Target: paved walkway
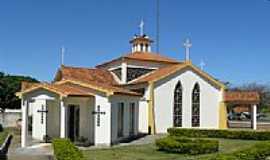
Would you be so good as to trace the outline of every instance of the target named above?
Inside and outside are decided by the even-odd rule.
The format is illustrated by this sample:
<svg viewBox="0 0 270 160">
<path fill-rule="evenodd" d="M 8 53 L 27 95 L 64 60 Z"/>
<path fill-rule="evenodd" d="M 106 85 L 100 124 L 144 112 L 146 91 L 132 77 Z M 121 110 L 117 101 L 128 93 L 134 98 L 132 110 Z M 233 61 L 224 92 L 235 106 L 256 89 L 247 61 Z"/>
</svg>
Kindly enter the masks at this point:
<svg viewBox="0 0 270 160">
<path fill-rule="evenodd" d="M 8 160 L 50 160 L 54 159 L 52 157 L 53 153 L 52 152 L 51 144 L 40 144 L 29 147 L 23 148 L 14 148 L 9 151 L 8 156 Z"/>
<path fill-rule="evenodd" d="M 99 149 L 110 148 L 114 147 L 113 148 L 125 146 L 138 145 L 143 145 L 148 144 L 155 143 L 155 140 L 158 139 L 159 139 L 166 136 L 166 134 L 160 134 L 156 135 L 146 135 L 131 141 L 119 143 L 119 144 L 111 146 L 97 146 L 83 147 L 79 147 L 79 149 L 84 150 L 90 150 Z"/>
<path fill-rule="evenodd" d="M 137 145 L 141 145 L 153 143 L 155 142 L 155 140 L 159 139 L 166 136 L 166 134 L 160 134 L 156 135 L 147 135 L 137 139 L 130 142 L 125 143 L 121 143 L 115 146 L 122 146 Z"/>
</svg>

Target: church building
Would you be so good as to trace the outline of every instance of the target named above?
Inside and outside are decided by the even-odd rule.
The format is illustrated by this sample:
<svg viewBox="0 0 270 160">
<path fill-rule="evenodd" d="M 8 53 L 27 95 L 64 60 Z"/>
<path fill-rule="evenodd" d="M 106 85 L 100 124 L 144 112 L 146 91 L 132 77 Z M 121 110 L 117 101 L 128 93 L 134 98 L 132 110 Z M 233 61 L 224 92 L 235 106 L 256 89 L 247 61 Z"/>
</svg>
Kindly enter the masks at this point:
<svg viewBox="0 0 270 160">
<path fill-rule="evenodd" d="M 131 53 L 125 54 L 108 62 L 102 63 L 93 68 L 85 68 L 62 65 L 58 70 L 52 83 L 22 83 L 22 90 L 16 94 L 21 98 L 22 110 L 22 124 L 21 141 L 22 147 L 29 145 L 29 136 L 33 139 L 43 141 L 45 137 L 56 138 L 68 138 L 75 142 L 83 138 L 93 145 L 110 145 L 118 143 L 126 139 L 134 137 L 140 134 L 155 134 L 166 133 L 168 128 L 175 127 L 189 128 L 220 129 L 227 129 L 227 109 L 226 107 L 228 103 L 246 103 L 250 104 L 252 110 L 253 116 L 252 120 L 253 128 L 256 129 L 256 112 L 258 101 L 258 95 L 252 92 L 246 93 L 228 92 L 225 85 L 202 70 L 194 65 L 189 58 L 189 50 L 191 43 L 187 40 L 184 45 L 186 48 L 186 59 L 181 61 L 167 57 L 163 54 L 159 53 L 152 53 L 151 48 L 153 41 L 147 36 L 143 34 L 133 37 L 131 41 Z"/>
</svg>

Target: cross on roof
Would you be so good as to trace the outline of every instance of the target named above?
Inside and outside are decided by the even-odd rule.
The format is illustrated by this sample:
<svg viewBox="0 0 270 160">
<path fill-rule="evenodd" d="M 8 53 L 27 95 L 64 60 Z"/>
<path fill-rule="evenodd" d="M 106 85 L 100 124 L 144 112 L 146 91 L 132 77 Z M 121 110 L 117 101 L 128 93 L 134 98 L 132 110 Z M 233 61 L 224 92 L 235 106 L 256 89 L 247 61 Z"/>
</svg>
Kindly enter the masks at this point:
<svg viewBox="0 0 270 160">
<path fill-rule="evenodd" d="M 201 70 L 204 70 L 204 68 L 206 65 L 204 61 L 202 60 L 201 59 L 200 66 Z"/>
<path fill-rule="evenodd" d="M 185 47 L 186 61 L 189 61 L 190 59 L 190 48 L 192 47 L 192 43 L 191 43 L 189 38 L 187 38 L 184 43 L 183 46 Z"/>
</svg>

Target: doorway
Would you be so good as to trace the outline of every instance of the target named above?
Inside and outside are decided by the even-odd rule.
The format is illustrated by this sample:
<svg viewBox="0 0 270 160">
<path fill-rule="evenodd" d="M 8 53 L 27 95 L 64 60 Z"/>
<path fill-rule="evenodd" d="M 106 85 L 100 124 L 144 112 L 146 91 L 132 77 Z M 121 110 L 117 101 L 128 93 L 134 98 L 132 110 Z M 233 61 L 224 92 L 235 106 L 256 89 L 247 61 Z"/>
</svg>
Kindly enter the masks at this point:
<svg viewBox="0 0 270 160">
<path fill-rule="evenodd" d="M 75 141 L 79 138 L 80 132 L 80 109 L 79 105 L 69 105 L 68 108 L 69 117 L 68 120 L 68 138 L 72 141 L 74 142 Z"/>
</svg>

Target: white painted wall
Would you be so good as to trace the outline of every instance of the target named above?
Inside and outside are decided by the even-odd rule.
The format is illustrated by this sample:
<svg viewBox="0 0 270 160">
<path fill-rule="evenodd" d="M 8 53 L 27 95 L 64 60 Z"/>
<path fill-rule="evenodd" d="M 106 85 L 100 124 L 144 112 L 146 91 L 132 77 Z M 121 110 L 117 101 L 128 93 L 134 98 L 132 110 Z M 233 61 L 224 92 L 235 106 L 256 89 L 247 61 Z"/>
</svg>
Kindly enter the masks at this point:
<svg viewBox="0 0 270 160">
<path fill-rule="evenodd" d="M 130 130 L 130 103 L 135 103 L 135 128 L 134 135 L 137 135 L 138 133 L 139 119 L 139 97 L 126 96 L 116 95 L 115 95 L 110 97 L 110 101 L 112 105 L 111 114 L 112 118 L 110 119 L 112 120 L 111 123 L 112 129 L 111 131 L 112 143 L 117 143 L 119 140 L 127 138 L 131 136 L 129 132 Z M 117 136 L 118 126 L 118 104 L 120 103 L 124 103 L 124 135 L 123 137 L 119 137 Z"/>
<path fill-rule="evenodd" d="M 94 116 L 92 113 L 94 110 L 95 105 L 94 104 L 94 97 L 69 97 L 65 99 L 65 105 L 68 108 L 69 105 L 73 105 L 81 107 L 80 108 L 80 124 L 79 131 L 80 137 L 82 137 L 86 138 L 92 143 L 94 143 Z M 67 131 L 68 133 L 68 129 L 67 127 Z"/>
<path fill-rule="evenodd" d="M 142 133 L 148 133 L 148 105 L 149 101 L 148 103 L 150 93 L 149 91 L 149 87 L 145 87 L 145 93 L 141 100 L 139 102 L 139 117 L 138 115 L 139 121 L 138 119 L 139 125 L 139 132 Z"/>
<path fill-rule="evenodd" d="M 97 107 L 98 105 L 100 106 L 100 110 L 101 112 L 105 112 L 105 115 L 100 115 L 100 126 L 97 126 L 96 122 L 97 116 L 96 114 L 95 117 L 95 145 L 108 145 L 108 147 L 111 143 L 111 104 L 108 100 L 108 98 L 104 95 L 99 94 L 95 95 L 95 111 L 97 111 Z"/>
<path fill-rule="evenodd" d="M 46 113 L 43 113 L 44 117 L 43 122 L 43 124 L 41 124 L 41 113 L 38 112 L 39 109 L 40 111 L 43 104 L 44 106 L 44 110 L 46 110 L 47 106 L 47 102 L 48 100 L 52 100 L 59 99 L 59 96 L 53 93 L 43 89 L 38 89 L 26 95 L 25 96 L 25 100 L 26 98 L 29 102 L 29 108 L 28 112 L 30 117 L 32 114 L 32 137 L 35 139 L 39 140 L 43 140 L 44 135 L 48 134 L 47 133 L 46 125 L 49 124 L 45 121 L 47 121 L 47 117 Z"/>
<path fill-rule="evenodd" d="M 41 113 L 40 113 L 37 111 L 42 109 L 42 105 L 43 105 L 45 110 L 46 108 L 46 100 L 34 100 L 36 101 L 30 104 L 35 106 L 31 109 L 33 109 L 32 126 L 32 137 L 35 139 L 39 140 L 43 140 L 43 138 L 46 134 L 46 114 L 44 113 L 43 123 L 41 123 Z"/>
<path fill-rule="evenodd" d="M 200 123 L 200 128 L 218 128 L 219 116 L 219 104 L 221 100 L 222 96 L 221 91 L 210 84 L 195 73 L 189 70 L 183 72 L 179 72 L 164 79 L 160 81 L 155 84 L 154 96 L 155 102 L 155 119 L 156 129 L 157 133 L 166 133 L 168 128 L 173 127 L 173 112 L 174 92 L 175 86 L 180 80 L 183 88 L 183 128 L 191 128 L 191 105 L 192 91 L 195 84 L 199 82 L 201 94 L 200 118 L 201 116 Z"/>
<path fill-rule="evenodd" d="M 49 101 L 48 99 L 47 104 L 47 111 L 48 109 L 47 118 L 47 135 L 52 138 L 59 138 L 60 136 L 60 102 L 59 100 Z"/>
</svg>

